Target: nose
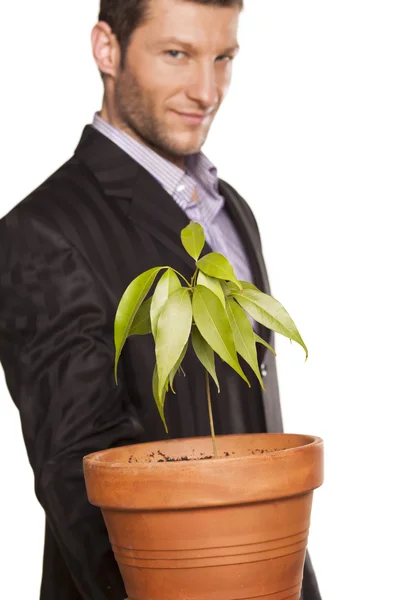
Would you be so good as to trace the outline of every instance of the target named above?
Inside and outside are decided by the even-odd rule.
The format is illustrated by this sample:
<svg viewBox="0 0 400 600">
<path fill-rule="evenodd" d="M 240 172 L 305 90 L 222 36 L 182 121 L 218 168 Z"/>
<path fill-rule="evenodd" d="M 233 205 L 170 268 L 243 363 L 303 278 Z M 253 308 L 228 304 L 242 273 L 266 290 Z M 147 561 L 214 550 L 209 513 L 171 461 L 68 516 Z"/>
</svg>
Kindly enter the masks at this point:
<svg viewBox="0 0 400 600">
<path fill-rule="evenodd" d="M 205 110 L 217 105 L 218 101 L 218 89 L 215 62 L 210 63 L 208 62 L 197 63 L 194 67 L 192 77 L 187 89 L 187 94 L 190 100 L 197 102 Z"/>
</svg>

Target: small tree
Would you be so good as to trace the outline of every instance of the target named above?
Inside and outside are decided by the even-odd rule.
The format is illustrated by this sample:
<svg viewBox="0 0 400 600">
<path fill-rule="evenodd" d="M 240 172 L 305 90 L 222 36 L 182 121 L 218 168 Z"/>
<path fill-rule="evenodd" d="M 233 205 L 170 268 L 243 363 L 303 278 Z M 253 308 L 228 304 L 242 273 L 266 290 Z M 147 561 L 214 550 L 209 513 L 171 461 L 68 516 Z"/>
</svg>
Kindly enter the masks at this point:
<svg viewBox="0 0 400 600">
<path fill-rule="evenodd" d="M 291 317 L 277 300 L 261 291 L 251 283 L 237 280 L 232 264 L 222 255 L 213 251 L 199 259 L 205 243 L 204 231 L 200 224 L 192 222 L 181 233 L 182 244 L 195 263 L 195 270 L 190 282 L 173 268 L 166 266 L 151 268 L 134 279 L 123 294 L 117 310 L 114 329 L 115 353 L 115 379 L 118 384 L 117 369 L 122 349 L 128 337 L 134 335 L 152 334 L 155 341 L 155 366 L 153 376 L 153 395 L 166 431 L 168 430 L 164 414 L 165 397 L 169 389 L 174 393 L 174 379 L 186 354 L 190 339 L 197 357 L 205 369 L 206 388 L 211 432 L 215 458 L 217 453 L 210 394 L 210 375 L 220 391 L 215 365 L 215 352 L 251 386 L 239 362 L 238 355 L 247 362 L 254 372 L 262 388 L 264 387 L 257 360 L 256 343 L 262 344 L 275 354 L 274 350 L 268 343 L 255 333 L 249 317 L 268 328 L 300 344 L 305 350 L 307 359 L 308 351 Z M 155 287 L 153 295 L 146 299 L 160 271 L 164 271 Z"/>
</svg>

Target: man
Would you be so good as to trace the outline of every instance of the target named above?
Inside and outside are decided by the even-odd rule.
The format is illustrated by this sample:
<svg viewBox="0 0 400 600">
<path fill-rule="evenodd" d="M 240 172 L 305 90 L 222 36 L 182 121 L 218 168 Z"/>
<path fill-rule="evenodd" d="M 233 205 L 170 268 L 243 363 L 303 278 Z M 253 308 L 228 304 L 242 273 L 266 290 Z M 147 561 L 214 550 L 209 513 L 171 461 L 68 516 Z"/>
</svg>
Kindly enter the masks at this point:
<svg viewBox="0 0 400 600">
<path fill-rule="evenodd" d="M 41 600 L 123 600 L 125 592 L 100 512 L 86 500 L 81 457 L 99 449 L 166 437 L 152 394 L 151 380 L 155 353 L 149 336 L 129 338 L 120 363 L 118 388 L 113 381 L 113 322 L 119 299 L 130 281 L 149 267 L 168 264 L 190 276 L 193 267 L 180 243 L 180 231 L 192 219 L 204 225 L 208 248 L 227 254 L 240 278 L 254 281 L 264 291 L 269 291 L 257 225 L 247 204 L 228 184 L 218 179 L 216 169 L 200 151 L 229 86 L 233 59 L 237 52 L 237 30 L 242 0 L 102 0 L 99 20 L 92 33 L 93 54 L 104 83 L 104 99 L 101 111 L 84 131 L 74 156 L 0 222 L 1 255 L 0 326 L 1 338 L 0 355 L 11 395 L 19 409 L 28 456 L 35 475 L 35 490 L 47 516 Z M 259 358 L 267 392 L 263 395 L 253 375 L 247 372 L 253 386 L 249 389 L 225 363 L 217 364 L 222 393 L 213 396 L 216 433 L 282 431 L 282 426 L 274 358 L 260 350 Z M 185 361 L 186 377 L 177 378 L 176 395 L 165 402 L 170 437 L 209 435 L 203 373 L 191 349 Z M 303 579 L 303 600 L 317 600 L 321 598 L 308 556 Z M 272 341 L 270 331 L 261 333 Z"/>
</svg>

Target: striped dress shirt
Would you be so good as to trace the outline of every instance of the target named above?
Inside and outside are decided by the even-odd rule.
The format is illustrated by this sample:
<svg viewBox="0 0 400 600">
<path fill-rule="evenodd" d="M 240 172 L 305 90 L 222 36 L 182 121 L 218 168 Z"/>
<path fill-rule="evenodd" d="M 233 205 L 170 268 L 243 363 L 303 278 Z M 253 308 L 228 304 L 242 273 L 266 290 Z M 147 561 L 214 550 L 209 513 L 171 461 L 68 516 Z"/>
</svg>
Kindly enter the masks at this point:
<svg viewBox="0 0 400 600">
<path fill-rule="evenodd" d="M 202 224 L 207 242 L 214 252 L 218 252 L 226 256 L 231 263 L 238 279 L 253 282 L 253 277 L 245 250 L 231 219 L 226 210 L 224 198 L 219 194 L 217 169 L 202 152 L 191 155 L 186 158 L 186 170 L 184 171 L 158 154 L 150 148 L 107 122 L 96 113 L 92 125 L 93 127 L 117 145 L 152 175 L 185 213 L 189 220 Z M 192 199 L 195 189 L 197 189 L 198 201 Z"/>
</svg>

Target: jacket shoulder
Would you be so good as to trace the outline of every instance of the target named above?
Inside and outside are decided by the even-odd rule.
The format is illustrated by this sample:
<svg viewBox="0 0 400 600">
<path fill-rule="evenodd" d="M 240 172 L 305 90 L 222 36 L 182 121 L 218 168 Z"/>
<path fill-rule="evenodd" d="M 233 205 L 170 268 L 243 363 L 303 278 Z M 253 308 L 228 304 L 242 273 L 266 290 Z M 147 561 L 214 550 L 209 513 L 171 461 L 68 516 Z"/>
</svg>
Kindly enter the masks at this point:
<svg viewBox="0 0 400 600">
<path fill-rule="evenodd" d="M 0 246 L 3 253 L 7 253 L 7 249 L 22 247 L 32 249 L 39 245 L 41 240 L 58 240 L 57 244 L 62 246 L 66 243 L 76 245 L 77 232 L 85 229 L 85 223 L 91 221 L 93 213 L 97 210 L 96 205 L 101 206 L 97 199 L 102 197 L 102 190 L 88 169 L 77 158 L 72 157 L 46 180 L 13 208 L 0 220 Z"/>
<path fill-rule="evenodd" d="M 88 189 L 88 184 L 93 181 L 90 172 L 74 157 L 72 157 L 26 197 L 13 207 L 0 221 L 0 223 L 11 220 L 17 216 L 30 215 L 44 218 L 51 215 L 55 208 L 61 205 L 66 206 L 76 198 L 83 196 L 85 189 Z"/>
</svg>

